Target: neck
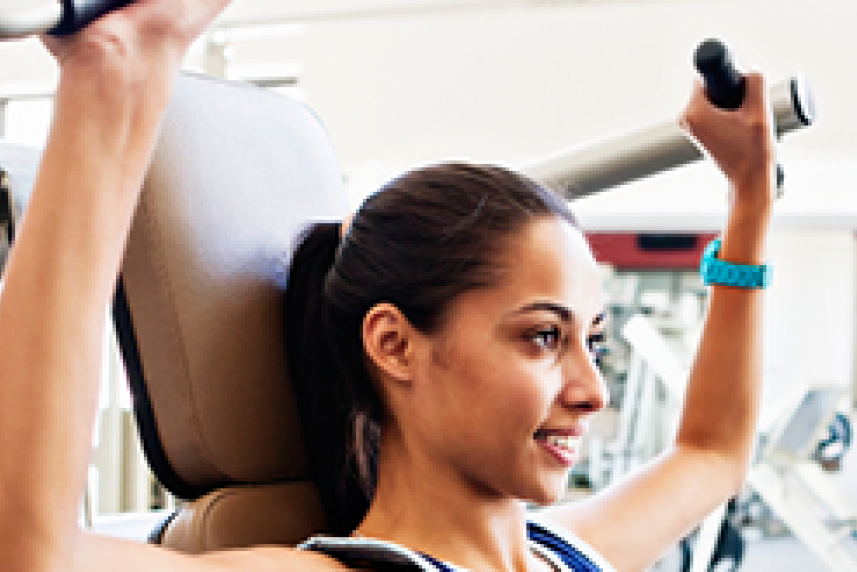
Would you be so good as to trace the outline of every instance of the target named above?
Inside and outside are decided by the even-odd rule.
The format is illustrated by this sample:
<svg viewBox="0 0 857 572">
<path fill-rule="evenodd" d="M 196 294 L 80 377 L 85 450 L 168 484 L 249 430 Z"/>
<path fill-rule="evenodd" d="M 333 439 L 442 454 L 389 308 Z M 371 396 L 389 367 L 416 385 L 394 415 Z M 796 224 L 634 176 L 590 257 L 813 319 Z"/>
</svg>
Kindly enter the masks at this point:
<svg viewBox="0 0 857 572">
<path fill-rule="evenodd" d="M 386 431 L 380 453 L 377 484 L 373 501 L 369 511 L 357 531 L 360 535 L 390 541 L 448 562 L 474 570 L 524 571 L 533 569 L 535 558 L 527 547 L 526 524 L 526 508 L 520 500 L 484 490 L 436 461 L 430 461 L 425 456 L 411 453 L 404 446 L 400 435 L 394 430 Z"/>
</svg>

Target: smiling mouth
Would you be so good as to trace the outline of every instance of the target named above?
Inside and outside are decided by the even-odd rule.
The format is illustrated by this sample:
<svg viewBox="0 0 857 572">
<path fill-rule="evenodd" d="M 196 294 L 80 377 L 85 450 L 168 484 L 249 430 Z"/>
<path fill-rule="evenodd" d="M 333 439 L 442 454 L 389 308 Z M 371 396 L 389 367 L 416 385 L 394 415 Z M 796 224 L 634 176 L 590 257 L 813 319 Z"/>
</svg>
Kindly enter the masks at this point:
<svg viewBox="0 0 857 572">
<path fill-rule="evenodd" d="M 546 430 L 535 431 L 534 438 L 538 441 L 562 463 L 567 465 L 572 463 L 580 445 L 582 439 L 582 435 L 574 435 L 567 432 L 562 432 Z"/>
<path fill-rule="evenodd" d="M 536 432 L 533 437 L 537 440 L 543 441 L 555 447 L 572 451 L 576 449 L 582 438 L 578 436 L 565 435 L 549 434 L 540 432 Z"/>
</svg>

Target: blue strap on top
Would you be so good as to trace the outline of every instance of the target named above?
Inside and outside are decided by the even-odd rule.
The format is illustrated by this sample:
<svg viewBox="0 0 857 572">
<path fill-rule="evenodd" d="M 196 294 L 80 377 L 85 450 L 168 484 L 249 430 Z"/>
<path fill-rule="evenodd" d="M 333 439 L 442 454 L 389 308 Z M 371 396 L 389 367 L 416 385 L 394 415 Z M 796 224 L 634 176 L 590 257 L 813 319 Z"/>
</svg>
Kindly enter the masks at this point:
<svg viewBox="0 0 857 572">
<path fill-rule="evenodd" d="M 528 522 L 527 527 L 529 539 L 547 548 L 554 554 L 571 570 L 575 572 L 602 572 L 600 567 L 587 558 L 572 545 L 534 522 Z M 424 553 L 419 553 L 441 572 L 455 572 L 450 566 Z"/>
<path fill-rule="evenodd" d="M 561 560 L 570 569 L 576 572 L 602 572 L 601 568 L 583 554 L 572 545 L 534 522 L 527 522 L 528 537 L 535 542 L 547 548 Z"/>
<path fill-rule="evenodd" d="M 420 552 L 419 555 L 425 559 L 437 569 L 442 572 L 455 572 L 450 566 L 442 562 L 427 554 Z"/>
</svg>

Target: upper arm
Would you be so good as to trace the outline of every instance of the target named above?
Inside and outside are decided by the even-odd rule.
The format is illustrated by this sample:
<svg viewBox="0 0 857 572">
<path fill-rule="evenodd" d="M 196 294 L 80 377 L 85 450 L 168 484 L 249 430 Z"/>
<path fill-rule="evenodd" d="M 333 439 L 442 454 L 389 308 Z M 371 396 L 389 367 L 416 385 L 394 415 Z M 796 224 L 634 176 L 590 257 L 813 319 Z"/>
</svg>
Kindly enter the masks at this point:
<svg viewBox="0 0 857 572">
<path fill-rule="evenodd" d="M 300 551 L 286 546 L 272 546 L 229 550 L 199 555 L 186 555 L 166 548 L 90 534 L 83 532 L 74 549 L 71 567 L 64 562 L 53 567 L 57 570 L 76 572 L 112 572 L 119 570 L 126 572 L 245 572 L 251 570 L 255 572 L 286 572 L 290 571 L 325 572 L 341 572 L 348 569 L 331 558 L 318 553 Z"/>
<path fill-rule="evenodd" d="M 543 518 L 572 531 L 595 549 L 620 571 L 642 570 L 649 566 L 717 506 L 733 495 L 737 488 L 735 464 L 722 456 L 685 447 L 675 447 L 635 471 L 619 479 L 604 490 L 585 500 L 549 508 L 540 513 Z"/>
</svg>

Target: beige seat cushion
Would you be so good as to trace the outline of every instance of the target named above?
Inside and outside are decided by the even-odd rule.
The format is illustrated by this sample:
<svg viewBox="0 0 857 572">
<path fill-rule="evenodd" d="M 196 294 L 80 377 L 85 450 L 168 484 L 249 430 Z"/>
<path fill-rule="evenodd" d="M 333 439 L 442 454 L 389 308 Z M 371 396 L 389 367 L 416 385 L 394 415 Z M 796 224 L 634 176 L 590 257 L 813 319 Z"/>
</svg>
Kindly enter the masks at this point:
<svg viewBox="0 0 857 572">
<path fill-rule="evenodd" d="M 191 554 L 256 545 L 296 545 L 310 536 L 324 529 L 324 523 L 315 492 L 309 483 L 284 483 L 274 485 L 235 487 L 215 491 L 187 505 L 167 528 L 162 537 L 161 543 L 165 546 Z"/>
</svg>

